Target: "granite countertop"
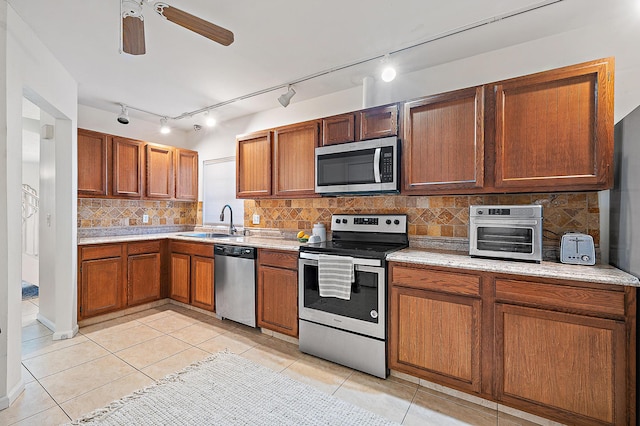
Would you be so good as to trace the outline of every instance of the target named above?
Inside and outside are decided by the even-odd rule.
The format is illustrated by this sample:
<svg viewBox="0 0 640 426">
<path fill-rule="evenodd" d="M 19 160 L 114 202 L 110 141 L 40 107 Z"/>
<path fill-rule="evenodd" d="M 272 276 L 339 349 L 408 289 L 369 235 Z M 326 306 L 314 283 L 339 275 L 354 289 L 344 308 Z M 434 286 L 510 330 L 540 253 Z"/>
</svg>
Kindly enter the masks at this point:
<svg viewBox="0 0 640 426">
<path fill-rule="evenodd" d="M 387 261 L 403 262 L 426 265 L 448 267 L 478 271 L 514 274 L 537 277 L 563 279 L 604 284 L 609 284 L 640 287 L 640 282 L 638 278 L 609 265 L 599 264 L 592 266 L 571 265 L 554 262 L 544 261 L 539 264 L 515 261 L 475 258 L 464 252 L 441 251 L 413 248 L 408 248 L 387 255 Z"/>
<path fill-rule="evenodd" d="M 472 270 L 479 271 L 512 274 L 536 277 L 573 280 L 596 283 L 640 287 L 640 282 L 637 277 L 626 273 L 612 266 L 600 264 L 592 266 L 569 265 L 556 262 L 544 261 L 539 264 L 515 261 L 476 258 L 470 257 L 465 251 L 451 251 L 417 248 L 408 248 L 394 252 L 387 256 L 387 261 L 401 262 Z M 245 245 L 257 248 L 298 251 L 300 246 L 305 244 L 293 239 L 259 236 L 240 236 L 229 238 L 204 238 L 183 236 L 186 232 L 175 232 L 173 233 L 164 233 L 95 237 L 78 239 L 78 245 L 114 243 L 168 239 L 185 241 L 237 245 Z"/>
<path fill-rule="evenodd" d="M 303 244 L 296 240 L 291 240 L 279 238 L 268 238 L 256 236 L 237 236 L 229 238 L 210 238 L 192 237 L 181 235 L 189 232 L 179 232 L 177 233 L 166 233 L 144 234 L 113 236 L 82 238 L 78 239 L 78 245 L 114 243 L 155 240 L 168 238 L 168 239 L 194 242 L 239 245 L 245 245 L 257 248 L 262 248 L 283 250 L 298 251 L 299 247 Z"/>
</svg>

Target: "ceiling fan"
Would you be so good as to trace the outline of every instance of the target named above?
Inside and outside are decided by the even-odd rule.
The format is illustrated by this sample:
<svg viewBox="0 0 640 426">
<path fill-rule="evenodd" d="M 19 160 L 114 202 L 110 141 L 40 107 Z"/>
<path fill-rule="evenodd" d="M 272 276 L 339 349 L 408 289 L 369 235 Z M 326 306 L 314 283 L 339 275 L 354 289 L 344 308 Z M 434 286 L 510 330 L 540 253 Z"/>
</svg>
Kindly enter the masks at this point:
<svg viewBox="0 0 640 426">
<path fill-rule="evenodd" d="M 234 36 L 232 32 L 226 29 L 162 2 L 155 2 L 152 6 L 155 12 L 167 20 L 172 22 L 216 42 L 226 46 L 230 45 L 234 40 Z M 144 2 L 150 3 L 154 0 L 121 0 L 122 38 L 122 50 L 126 53 L 133 55 L 141 55 L 145 53 L 144 17 L 142 11 Z"/>
</svg>

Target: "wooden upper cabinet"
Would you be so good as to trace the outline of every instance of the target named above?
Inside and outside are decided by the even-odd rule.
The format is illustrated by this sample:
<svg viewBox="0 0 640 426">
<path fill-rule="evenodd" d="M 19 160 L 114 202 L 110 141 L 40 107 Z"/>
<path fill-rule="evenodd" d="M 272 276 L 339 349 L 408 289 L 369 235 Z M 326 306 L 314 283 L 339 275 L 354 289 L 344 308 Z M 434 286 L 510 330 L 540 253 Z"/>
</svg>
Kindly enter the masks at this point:
<svg viewBox="0 0 640 426">
<path fill-rule="evenodd" d="M 274 130 L 273 175 L 273 195 L 286 198 L 315 196 L 315 150 L 319 142 L 319 121 L 314 121 L 278 128 Z"/>
<path fill-rule="evenodd" d="M 355 114 L 353 113 L 348 113 L 322 119 L 322 135 L 323 145 L 330 145 L 356 141 Z"/>
<path fill-rule="evenodd" d="M 271 131 L 263 131 L 237 137 L 236 147 L 236 194 L 237 198 L 259 198 L 271 195 L 272 135 Z"/>
<path fill-rule="evenodd" d="M 83 197 L 91 197 L 104 196 L 108 195 L 108 167 L 109 143 L 107 135 L 100 133 L 82 129 L 78 129 L 78 138 L 77 142 L 78 156 L 78 196 Z"/>
<path fill-rule="evenodd" d="M 175 198 L 182 200 L 197 201 L 198 195 L 198 153 L 194 151 L 182 149 L 175 149 L 175 173 L 176 177 L 175 188 Z"/>
<path fill-rule="evenodd" d="M 384 106 L 371 108 L 364 110 L 342 114 L 322 119 L 322 145 L 328 145 L 393 136 L 398 135 L 398 104 L 394 104 Z"/>
<path fill-rule="evenodd" d="M 359 118 L 359 140 L 364 140 L 398 135 L 398 108 L 397 104 L 367 109 L 358 112 Z"/>
<path fill-rule="evenodd" d="M 495 188 L 513 191 L 586 190 L 609 189 L 612 185 L 613 135 L 613 107 L 614 65 L 613 57 L 509 80 L 495 84 Z"/>
<path fill-rule="evenodd" d="M 146 144 L 146 197 L 151 198 L 174 198 L 174 167 L 173 158 L 174 148 L 160 145 Z"/>
<path fill-rule="evenodd" d="M 144 143 L 139 141 L 124 138 L 115 136 L 112 136 L 113 169 L 112 178 L 112 195 L 123 197 L 131 197 L 140 198 L 142 195 L 142 182 L 143 176 L 142 171 Z"/>
<path fill-rule="evenodd" d="M 454 193 L 459 192 L 468 192 L 472 189 L 483 188 L 484 179 L 484 87 L 476 87 L 423 98 L 405 103 L 404 110 L 404 137 L 403 156 L 404 160 L 403 193 L 415 195 L 442 192 Z"/>
</svg>

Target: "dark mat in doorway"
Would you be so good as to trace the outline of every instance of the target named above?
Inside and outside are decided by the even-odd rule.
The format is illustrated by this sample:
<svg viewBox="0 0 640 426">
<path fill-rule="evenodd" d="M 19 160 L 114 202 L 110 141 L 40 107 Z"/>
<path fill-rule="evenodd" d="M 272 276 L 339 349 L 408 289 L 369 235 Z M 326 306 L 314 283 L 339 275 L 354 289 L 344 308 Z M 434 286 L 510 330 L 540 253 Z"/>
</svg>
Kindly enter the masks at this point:
<svg viewBox="0 0 640 426">
<path fill-rule="evenodd" d="M 35 285 L 22 281 L 22 300 L 26 300 L 38 297 L 39 295 L 39 287 Z"/>
</svg>

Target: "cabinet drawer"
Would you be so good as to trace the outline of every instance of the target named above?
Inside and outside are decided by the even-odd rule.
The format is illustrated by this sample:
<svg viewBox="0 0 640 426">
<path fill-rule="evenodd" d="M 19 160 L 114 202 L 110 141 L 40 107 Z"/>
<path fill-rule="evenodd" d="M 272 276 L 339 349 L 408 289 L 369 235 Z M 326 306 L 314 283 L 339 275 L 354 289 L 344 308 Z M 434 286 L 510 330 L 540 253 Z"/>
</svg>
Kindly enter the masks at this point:
<svg viewBox="0 0 640 426">
<path fill-rule="evenodd" d="M 88 260 L 118 257 L 122 255 L 122 244 L 109 244 L 107 245 L 86 246 L 81 248 L 81 252 L 80 254 L 81 260 Z"/>
<path fill-rule="evenodd" d="M 171 251 L 175 253 L 181 253 L 197 255 L 207 257 L 214 257 L 214 245 L 209 243 L 204 243 L 200 244 L 196 243 L 189 243 L 173 241 L 171 244 Z"/>
<path fill-rule="evenodd" d="M 592 289 L 516 280 L 497 279 L 495 283 L 496 289 L 496 299 L 507 302 L 511 302 L 564 309 L 585 311 L 593 313 L 609 315 L 624 316 L 625 310 L 625 293 L 621 292 Z"/>
<path fill-rule="evenodd" d="M 281 251 L 271 250 L 259 250 L 258 255 L 258 261 L 260 265 L 264 265 L 277 267 L 289 269 L 297 270 L 298 257 L 297 253 Z"/>
<path fill-rule="evenodd" d="M 129 243 L 127 247 L 127 253 L 130 255 L 150 253 L 155 253 L 160 252 L 160 245 L 161 243 L 159 239 L 155 241 L 149 241 Z"/>
<path fill-rule="evenodd" d="M 403 266 L 393 265 L 391 272 L 391 281 L 394 286 L 402 286 L 414 288 L 455 294 L 476 296 L 480 296 L 480 276 L 458 273 L 446 272 L 420 268 L 414 268 Z"/>
</svg>

